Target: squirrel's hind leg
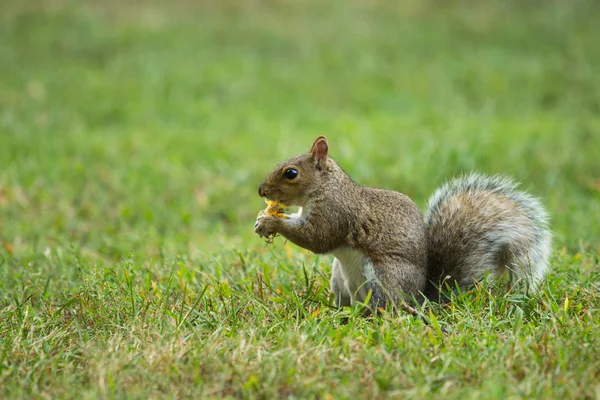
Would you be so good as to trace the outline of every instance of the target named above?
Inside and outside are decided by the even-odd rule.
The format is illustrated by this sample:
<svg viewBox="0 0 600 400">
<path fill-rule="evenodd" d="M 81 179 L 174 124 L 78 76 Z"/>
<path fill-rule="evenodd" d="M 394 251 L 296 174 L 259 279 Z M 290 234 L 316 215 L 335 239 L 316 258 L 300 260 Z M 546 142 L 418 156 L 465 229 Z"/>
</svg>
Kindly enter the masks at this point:
<svg viewBox="0 0 600 400">
<path fill-rule="evenodd" d="M 334 295 L 334 306 L 340 308 L 350 306 L 352 302 L 350 294 L 347 290 L 347 286 L 341 270 L 341 266 L 340 262 L 336 257 L 332 265 L 332 276 L 330 281 L 331 289 Z"/>
</svg>

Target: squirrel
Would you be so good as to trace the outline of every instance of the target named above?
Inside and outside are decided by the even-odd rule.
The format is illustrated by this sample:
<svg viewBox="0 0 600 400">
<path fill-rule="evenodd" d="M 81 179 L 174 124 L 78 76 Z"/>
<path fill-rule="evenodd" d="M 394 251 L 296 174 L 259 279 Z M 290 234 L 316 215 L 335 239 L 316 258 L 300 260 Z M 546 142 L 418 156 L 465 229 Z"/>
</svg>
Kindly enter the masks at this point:
<svg viewBox="0 0 600 400">
<path fill-rule="evenodd" d="M 517 185 L 510 179 L 473 173 L 450 181 L 436 190 L 429 200 L 425 216 L 408 196 L 395 191 L 361 186 L 354 182 L 330 156 L 327 138 L 319 135 L 314 142 L 310 151 L 279 163 L 260 185 L 257 193 L 262 197 L 300 208 L 298 212 L 283 218 L 262 213 L 257 218 L 254 229 L 259 236 L 268 238 L 278 233 L 298 246 L 317 254 L 334 254 L 330 284 L 336 307 L 350 306 L 358 302 L 365 304 L 372 310 L 396 306 L 407 301 L 440 300 L 441 290 L 445 285 L 467 289 L 486 276 L 495 277 L 508 273 L 513 280 L 523 281 L 534 291 L 545 277 L 551 250 L 551 233 L 548 227 L 548 215 L 538 199 L 517 189 Z"/>
</svg>

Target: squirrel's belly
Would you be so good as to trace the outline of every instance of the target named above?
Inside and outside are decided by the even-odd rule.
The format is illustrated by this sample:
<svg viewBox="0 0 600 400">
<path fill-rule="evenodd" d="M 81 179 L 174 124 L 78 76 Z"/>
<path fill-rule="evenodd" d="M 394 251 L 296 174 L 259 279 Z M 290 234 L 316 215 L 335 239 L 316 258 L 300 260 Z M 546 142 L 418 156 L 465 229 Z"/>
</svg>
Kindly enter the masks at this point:
<svg viewBox="0 0 600 400">
<path fill-rule="evenodd" d="M 374 282 L 377 280 L 371 260 L 364 253 L 352 248 L 342 248 L 334 250 L 333 254 L 339 262 L 340 271 L 345 285 L 352 300 L 364 301 L 371 286 L 367 282 Z"/>
</svg>

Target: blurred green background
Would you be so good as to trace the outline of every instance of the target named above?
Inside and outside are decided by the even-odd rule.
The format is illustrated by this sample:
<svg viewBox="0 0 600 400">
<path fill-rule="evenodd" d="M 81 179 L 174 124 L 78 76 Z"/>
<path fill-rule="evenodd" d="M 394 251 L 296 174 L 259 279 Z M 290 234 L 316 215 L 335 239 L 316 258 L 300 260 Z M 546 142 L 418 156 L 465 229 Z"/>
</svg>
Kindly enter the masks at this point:
<svg viewBox="0 0 600 400">
<path fill-rule="evenodd" d="M 598 395 L 598 269 L 600 237 L 600 1 L 531 1 L 231 0 L 118 1 L 0 0 L 0 397 L 110 398 L 215 397 L 381 398 L 391 396 L 458 398 L 591 398 Z M 331 256 L 316 257 L 278 239 L 269 247 L 252 232 L 255 216 L 265 206 L 256 189 L 262 180 L 280 160 L 307 151 L 316 135 L 328 136 L 331 155 L 360 184 L 398 190 L 412 197 L 422 209 L 433 190 L 453 176 L 474 170 L 514 177 L 549 208 L 555 238 L 551 272 L 541 294 L 531 297 L 515 293 L 492 295 L 484 288 L 431 311 L 432 325 L 406 315 L 388 313 L 373 319 L 358 318 L 358 310 L 331 311 L 327 285 Z"/>
<path fill-rule="evenodd" d="M 379 1 L 275 1 L 73 2 L 51 0 L 2 2 L 0 8 L 0 236 L 21 254 L 57 245 L 79 247 L 103 257 L 119 258 L 131 251 L 151 254 L 159 248 L 208 254 L 227 248 L 262 246 L 251 230 L 256 212 L 264 206 L 256 194 L 257 185 L 279 160 L 307 150 L 316 134 L 328 135 L 332 155 L 358 183 L 403 191 L 423 207 L 428 194 L 451 176 L 473 170 L 510 175 L 523 182 L 523 187 L 542 198 L 552 214 L 557 248 L 600 248 L 600 45 L 599 7 L 594 1 L 473 2 L 411 1 L 400 3 Z"/>
</svg>

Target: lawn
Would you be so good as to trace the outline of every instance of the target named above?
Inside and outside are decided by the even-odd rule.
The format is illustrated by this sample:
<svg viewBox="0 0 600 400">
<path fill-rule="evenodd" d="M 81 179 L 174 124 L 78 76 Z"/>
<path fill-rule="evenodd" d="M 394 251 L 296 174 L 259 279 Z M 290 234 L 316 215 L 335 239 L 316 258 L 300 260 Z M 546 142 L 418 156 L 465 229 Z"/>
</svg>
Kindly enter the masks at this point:
<svg viewBox="0 0 600 400">
<path fill-rule="evenodd" d="M 600 4 L 590 1 L 407 1 L 400 3 L 375 0 L 219 1 L 115 1 L 8 0 L 0 2 L 0 398 L 386 398 L 600 398 Z M 551 211 L 554 246 L 550 275 L 539 293 L 505 292 L 503 286 L 485 284 L 445 305 L 424 306 L 427 322 L 402 313 L 362 318 L 359 309 L 333 310 L 327 282 L 332 256 L 316 256 L 278 238 L 269 246 L 252 232 L 256 213 L 265 206 L 256 189 L 279 160 L 309 150 L 313 138 L 327 134 L 331 154 L 358 183 L 397 190 L 411 196 L 423 210 L 427 197 L 448 178 L 472 170 L 513 176 Z"/>
</svg>

